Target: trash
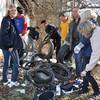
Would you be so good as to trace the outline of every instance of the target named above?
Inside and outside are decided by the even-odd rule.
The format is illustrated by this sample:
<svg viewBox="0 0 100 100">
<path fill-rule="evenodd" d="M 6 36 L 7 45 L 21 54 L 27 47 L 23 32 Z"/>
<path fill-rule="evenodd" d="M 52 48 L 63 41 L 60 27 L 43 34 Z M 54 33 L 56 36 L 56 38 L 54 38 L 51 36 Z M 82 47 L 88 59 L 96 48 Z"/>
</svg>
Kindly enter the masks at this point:
<svg viewBox="0 0 100 100">
<path fill-rule="evenodd" d="M 23 87 L 25 87 L 27 85 L 24 83 L 20 85 Z"/>
<path fill-rule="evenodd" d="M 39 96 L 39 100 L 55 100 L 54 97 L 54 92 L 50 91 L 47 91 L 43 93 Z"/>
<path fill-rule="evenodd" d="M 56 95 L 59 96 L 61 95 L 61 91 L 60 84 L 56 86 Z"/>
<path fill-rule="evenodd" d="M 21 92 L 19 93 L 25 94 L 25 89 L 16 89 L 16 91 Z"/>
</svg>

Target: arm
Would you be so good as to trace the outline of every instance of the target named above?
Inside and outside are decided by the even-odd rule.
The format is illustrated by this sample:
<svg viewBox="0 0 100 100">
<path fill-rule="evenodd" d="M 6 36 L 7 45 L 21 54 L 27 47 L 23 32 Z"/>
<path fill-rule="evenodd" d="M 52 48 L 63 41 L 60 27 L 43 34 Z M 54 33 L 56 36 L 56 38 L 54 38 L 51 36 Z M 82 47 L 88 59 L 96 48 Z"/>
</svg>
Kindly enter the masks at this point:
<svg viewBox="0 0 100 100">
<path fill-rule="evenodd" d="M 22 16 L 23 20 L 24 20 L 22 32 L 21 31 L 22 35 L 25 35 L 27 31 L 27 22 L 24 16 Z"/>
<path fill-rule="evenodd" d="M 10 30 L 11 26 L 10 28 L 10 23 L 9 19 L 5 18 L 3 18 L 1 25 L 1 34 L 2 38 L 1 36 L 2 40 L 2 43 L 5 48 L 9 48 L 12 47 L 12 39 L 10 37 L 11 35 Z"/>
<path fill-rule="evenodd" d="M 2 36 L 3 35 L 8 35 L 8 32 L 10 28 L 10 23 L 7 18 L 3 18 L 1 25 Z"/>
<path fill-rule="evenodd" d="M 85 70 L 87 71 L 91 71 L 95 66 L 99 60 L 100 56 L 100 34 L 99 36 L 100 33 L 96 34 L 95 32 L 91 38 L 91 40 L 92 52 L 89 64 L 87 64 Z"/>
</svg>

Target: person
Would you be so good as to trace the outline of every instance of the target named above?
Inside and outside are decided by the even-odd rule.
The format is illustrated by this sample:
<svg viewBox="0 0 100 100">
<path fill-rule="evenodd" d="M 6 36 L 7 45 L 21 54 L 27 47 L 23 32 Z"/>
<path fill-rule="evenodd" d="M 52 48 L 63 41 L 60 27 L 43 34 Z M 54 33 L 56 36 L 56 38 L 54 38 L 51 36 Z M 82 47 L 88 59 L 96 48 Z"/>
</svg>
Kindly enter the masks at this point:
<svg viewBox="0 0 100 100">
<path fill-rule="evenodd" d="M 74 53 L 75 63 L 76 69 L 76 76 L 77 78 L 80 77 L 80 73 L 79 75 L 80 69 L 79 71 L 81 64 L 79 63 L 81 59 L 80 56 L 81 58 L 81 53 L 77 54 L 75 54 L 74 51 L 74 47 L 79 43 L 80 39 L 80 34 L 77 29 L 78 23 L 79 25 L 80 19 L 79 8 L 78 7 L 74 7 L 72 10 L 72 17 L 73 19 L 69 25 L 69 29 L 68 40 L 70 44 L 70 50 L 72 53 L 73 54 Z"/>
<path fill-rule="evenodd" d="M 42 24 L 45 28 L 45 32 L 48 34 L 50 34 L 50 39 L 53 39 L 54 47 L 56 47 L 56 57 L 61 46 L 61 37 L 59 33 L 57 28 L 53 25 L 52 24 L 48 24 L 46 20 L 42 20 L 41 22 L 41 26 Z"/>
<path fill-rule="evenodd" d="M 91 74 L 91 72 L 99 60 L 100 56 L 100 49 L 99 51 L 100 47 L 100 43 L 99 45 L 100 40 L 99 36 L 100 38 L 100 32 L 99 34 L 100 30 L 100 27 L 96 26 L 93 22 L 89 21 L 85 21 L 85 22 L 79 24 L 78 29 L 81 34 L 86 38 L 90 38 L 91 45 L 92 51 L 89 62 L 86 66 L 86 67 L 81 73 L 82 78 L 83 76 L 83 83 L 82 90 L 79 92 L 83 93 L 87 93 L 88 91 L 88 83 L 90 82 L 92 86 L 94 92 L 93 94 L 94 96 L 99 94 L 100 93 L 98 85 L 96 81 Z"/>
<path fill-rule="evenodd" d="M 79 63 L 82 65 L 79 67 L 79 74 L 81 74 L 81 73 L 85 68 L 86 64 L 90 63 L 89 62 L 92 50 L 90 40 L 89 38 L 85 38 L 84 36 L 80 35 L 80 40 L 79 44 L 75 46 L 74 51 L 75 54 L 81 54 L 80 57 L 81 55 L 80 59 L 81 58 Z M 97 25 L 97 24 L 96 20 L 97 16 L 95 12 L 91 10 L 86 10 L 80 15 L 81 19 L 80 23 L 85 22 L 83 21 L 89 20 L 95 24 Z"/>
<path fill-rule="evenodd" d="M 15 20 L 16 27 L 18 31 L 22 36 L 26 34 L 27 32 L 27 22 L 24 15 L 24 9 L 20 7 L 17 7 L 17 12 L 18 12 L 17 16 Z"/>
<path fill-rule="evenodd" d="M 60 16 L 60 22 L 61 20 L 60 25 L 61 40 L 62 44 L 65 42 L 68 37 L 68 33 L 69 27 L 68 17 L 66 16 L 62 13 Z"/>
<path fill-rule="evenodd" d="M 19 84 L 18 80 L 17 82 L 18 73 L 19 59 L 18 50 L 20 47 L 21 49 L 23 45 L 21 39 L 17 30 L 16 31 L 15 22 L 15 18 L 17 15 L 17 10 L 15 6 L 16 5 L 11 4 L 13 5 L 10 5 L 7 15 L 3 18 L 1 25 L 0 40 L 0 48 L 2 49 L 4 57 L 4 61 L 3 70 L 2 77 L 3 75 L 2 80 L 4 85 L 8 85 L 10 87 L 14 86 L 18 86 Z M 12 74 L 11 81 L 8 81 L 7 75 L 8 73 L 8 71 L 10 56 L 13 62 L 12 70 Z"/>
<path fill-rule="evenodd" d="M 25 39 L 22 36 L 24 36 L 27 33 L 27 21 L 26 22 L 25 15 L 24 15 L 24 9 L 22 7 L 19 7 L 19 6 L 17 7 L 17 11 L 18 12 L 16 18 L 15 18 L 15 24 L 19 34 L 21 37 L 21 38 L 23 42 Z M 24 48 L 21 48 L 18 50 L 19 58 L 23 57 L 24 54 Z M 23 63 L 23 60 L 20 60 L 20 66 L 22 66 Z M 24 43 L 24 42 L 23 43 Z M 23 44 L 24 45 L 24 44 Z"/>
<path fill-rule="evenodd" d="M 30 35 L 33 40 L 38 40 L 39 38 L 39 32 L 35 29 L 38 29 L 38 27 L 28 27 L 27 30 L 29 30 L 29 37 Z"/>
</svg>

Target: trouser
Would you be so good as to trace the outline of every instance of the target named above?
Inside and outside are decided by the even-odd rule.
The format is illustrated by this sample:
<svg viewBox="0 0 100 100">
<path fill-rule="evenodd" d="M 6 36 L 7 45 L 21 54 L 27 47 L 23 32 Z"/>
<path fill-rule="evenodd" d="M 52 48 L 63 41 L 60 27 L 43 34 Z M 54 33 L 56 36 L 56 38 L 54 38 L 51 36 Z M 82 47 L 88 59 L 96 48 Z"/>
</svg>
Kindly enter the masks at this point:
<svg viewBox="0 0 100 100">
<path fill-rule="evenodd" d="M 56 57 L 61 46 L 61 39 L 59 37 L 58 39 L 54 39 L 53 41 L 54 47 L 55 50 L 56 48 Z"/>
<path fill-rule="evenodd" d="M 88 87 L 89 82 L 90 82 L 93 89 L 94 93 L 98 93 L 99 92 L 99 88 L 97 82 L 96 81 L 91 74 L 90 70 L 89 73 L 88 71 L 86 75 L 83 79 L 83 83 L 82 90 L 85 91 L 89 88 Z"/>
<path fill-rule="evenodd" d="M 12 76 L 11 80 L 15 82 L 16 80 L 17 82 L 18 72 L 19 60 L 18 51 L 16 50 L 12 50 L 14 51 L 10 52 L 7 50 L 1 50 L 3 51 L 4 59 L 3 73 L 3 82 L 7 82 L 8 81 L 7 76 L 8 72 L 8 68 L 10 64 L 10 60 L 11 58 L 13 63 L 12 70 Z"/>
<path fill-rule="evenodd" d="M 85 68 L 88 63 L 89 63 L 90 57 L 91 56 L 86 56 L 82 55 L 81 51 L 77 54 L 73 54 L 75 55 L 75 59 L 76 69 L 76 76 L 79 77 L 80 77 L 81 73 Z"/>
</svg>

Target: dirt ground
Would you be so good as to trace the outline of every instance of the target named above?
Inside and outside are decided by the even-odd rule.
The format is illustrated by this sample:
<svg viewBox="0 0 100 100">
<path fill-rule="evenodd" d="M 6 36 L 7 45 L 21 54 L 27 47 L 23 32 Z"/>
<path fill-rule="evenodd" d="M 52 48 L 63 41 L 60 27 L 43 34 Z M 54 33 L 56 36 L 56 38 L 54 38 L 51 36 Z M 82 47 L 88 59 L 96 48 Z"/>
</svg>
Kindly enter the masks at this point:
<svg viewBox="0 0 100 100">
<path fill-rule="evenodd" d="M 4 86 L 2 85 L 2 82 L 0 82 L 0 100 L 32 100 L 34 94 L 34 88 L 33 85 L 29 83 L 25 80 L 24 75 L 25 74 L 25 71 L 22 70 L 20 69 L 20 73 L 19 73 L 19 81 L 20 81 L 21 85 L 17 87 L 8 88 L 10 87 Z M 75 92 L 67 95 L 63 95 L 63 96 L 56 97 L 56 100 L 100 100 L 100 95 L 96 96 L 96 97 L 93 97 L 92 94 L 93 92 L 90 85 L 90 90 L 89 93 L 86 94 L 79 95 L 78 92 Z M 92 72 L 95 77 L 99 85 L 100 88 L 100 66 L 99 65 L 94 69 L 94 71 Z M 2 67 L 0 67 L 0 76 L 1 76 L 2 70 L 1 69 L 2 69 Z M 27 82 L 27 85 L 26 86 L 24 86 L 26 83 L 25 82 Z M 24 85 L 22 84 L 25 83 Z M 2 58 L 0 58 L 1 60 Z M 0 77 L 1 80 L 1 77 Z"/>
</svg>

